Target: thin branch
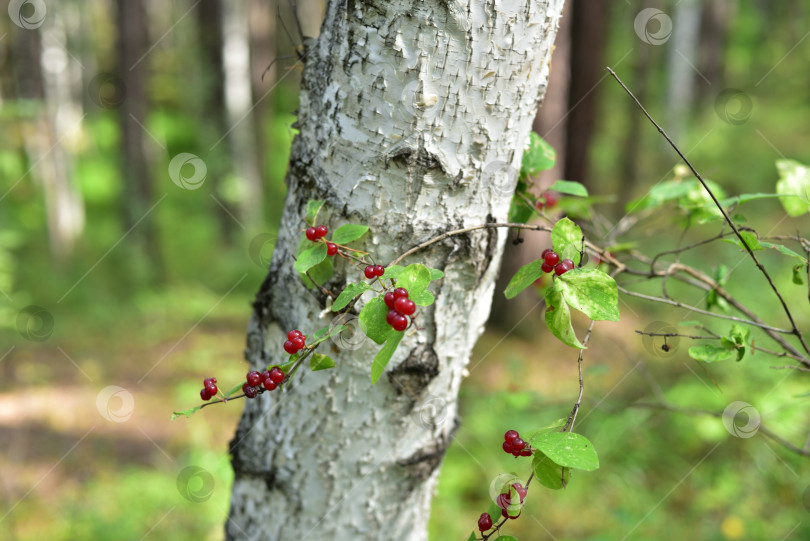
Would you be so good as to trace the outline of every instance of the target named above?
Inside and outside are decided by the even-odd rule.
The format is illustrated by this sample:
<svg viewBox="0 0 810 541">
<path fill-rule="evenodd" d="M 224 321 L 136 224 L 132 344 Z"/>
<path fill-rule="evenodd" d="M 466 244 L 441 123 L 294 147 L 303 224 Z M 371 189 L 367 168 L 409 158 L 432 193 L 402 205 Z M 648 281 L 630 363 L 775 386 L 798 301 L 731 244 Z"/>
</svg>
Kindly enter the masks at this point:
<svg viewBox="0 0 810 541">
<path fill-rule="evenodd" d="M 768 282 L 772 290 L 779 300 L 792 328 L 790 333 L 796 335 L 805 350 L 810 355 L 810 348 L 799 330 L 789 309 L 784 299 L 767 271 L 759 261 L 751 248 L 745 241 L 740 232 L 701 175 L 656 121 L 651 116 L 636 97 L 612 69 L 608 67 L 609 72 L 634 101 L 648 119 L 658 130 L 690 169 L 702 185 L 724 217 L 726 221 Z"/>
<path fill-rule="evenodd" d="M 584 389 L 582 366 L 583 357 L 584 353 L 584 349 L 580 349 L 578 356 L 579 395 L 575 404 L 562 431 L 563 432 L 573 432 L 574 425 L 581 403 L 583 397 Z M 582 343 L 584 347 L 589 340 L 595 323 L 592 319 Z"/>
</svg>

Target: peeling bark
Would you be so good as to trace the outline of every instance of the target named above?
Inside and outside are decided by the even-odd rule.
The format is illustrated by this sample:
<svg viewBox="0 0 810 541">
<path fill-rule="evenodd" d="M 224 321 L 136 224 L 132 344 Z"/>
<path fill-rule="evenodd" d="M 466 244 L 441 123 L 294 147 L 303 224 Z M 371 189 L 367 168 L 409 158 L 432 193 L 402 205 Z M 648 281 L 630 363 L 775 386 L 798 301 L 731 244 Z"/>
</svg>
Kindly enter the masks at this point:
<svg viewBox="0 0 810 541">
<path fill-rule="evenodd" d="M 551 50 L 563 1 L 329 1 L 319 38 L 307 42 L 299 117 L 287 181 L 289 190 L 270 270 L 254 302 L 245 355 L 253 369 L 283 359 L 283 335 L 294 327 L 309 332 L 330 324 L 321 293 L 306 289 L 294 272 L 292 259 L 300 237 L 308 199 L 325 199 L 328 212 L 322 221 L 333 230 L 346 221 L 371 226 L 365 245 L 378 261 L 389 261 L 413 245 L 448 230 L 506 218 L 524 145 L 547 81 Z M 377 385 L 370 385 L 370 362 L 379 347 L 368 340 L 358 345 L 337 339 L 329 345 L 339 367 L 328 372 L 301 373 L 289 390 L 248 401 L 231 447 L 235 478 L 230 516 L 226 527 L 227 539 L 425 539 L 427 518 L 441 460 L 457 425 L 457 394 L 472 348 L 488 317 L 506 231 L 483 230 L 448 239 L 411 259 L 445 271 L 445 278 L 432 286 L 437 302 L 420 316 L 420 331 L 406 337 Z M 360 280 L 363 272 L 337 259 L 334 279 L 324 287 L 339 290 L 345 280 Z"/>
</svg>

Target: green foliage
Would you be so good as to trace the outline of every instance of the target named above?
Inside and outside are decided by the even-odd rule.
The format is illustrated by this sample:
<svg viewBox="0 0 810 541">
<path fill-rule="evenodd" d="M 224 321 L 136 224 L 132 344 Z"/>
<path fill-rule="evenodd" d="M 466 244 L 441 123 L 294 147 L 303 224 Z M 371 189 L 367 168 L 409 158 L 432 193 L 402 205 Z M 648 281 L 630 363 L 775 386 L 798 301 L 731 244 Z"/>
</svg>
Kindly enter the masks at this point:
<svg viewBox="0 0 810 541">
<path fill-rule="evenodd" d="M 327 258 L 327 248 L 326 244 L 322 242 L 317 242 L 306 248 L 301 252 L 299 252 L 295 265 L 295 270 L 300 273 L 304 273 L 306 272 L 323 261 Z"/>
<path fill-rule="evenodd" d="M 571 468 L 565 468 L 557 464 L 540 451 L 535 451 L 532 461 L 532 467 L 536 480 L 545 487 L 554 490 L 561 489 L 565 487 L 570 479 L 571 472 Z"/>
<path fill-rule="evenodd" d="M 591 471 L 599 468 L 599 460 L 596 452 L 592 444 L 586 437 L 579 434 L 569 432 L 547 431 L 534 436 L 530 441 L 531 446 L 539 450 L 555 463 L 563 467 Z"/>
<path fill-rule="evenodd" d="M 582 197 L 587 197 L 588 193 L 587 189 L 581 182 L 561 180 L 557 180 L 549 189 L 549 191 L 553 191 L 564 194 Z"/>
<path fill-rule="evenodd" d="M 404 332 L 399 331 L 391 330 L 383 346 L 375 356 L 372 363 L 371 376 L 372 385 L 376 383 L 384 371 L 387 365 L 400 342 L 404 336 Z"/>
<path fill-rule="evenodd" d="M 312 371 L 318 371 L 327 369 L 334 368 L 336 365 L 335 361 L 330 357 L 326 355 L 315 352 L 311 354 L 310 361 L 310 367 Z"/>
<path fill-rule="evenodd" d="M 544 140 L 532 130 L 530 137 L 528 146 L 524 151 L 521 166 L 520 177 L 525 178 L 553 167 L 556 160 L 556 151 Z"/>
<path fill-rule="evenodd" d="M 788 215 L 793 217 L 800 216 L 810 211 L 810 168 L 794 160 L 783 159 L 776 162 L 779 178 L 776 184 L 776 190 L 780 196 L 780 201 Z"/>
<path fill-rule="evenodd" d="M 316 225 L 316 219 L 319 212 L 323 206 L 325 202 L 321 200 L 308 200 L 306 208 L 306 218 L 307 222 L 311 225 Z"/>
<path fill-rule="evenodd" d="M 570 310 L 561 293 L 558 288 L 552 287 L 547 290 L 545 298 L 546 304 L 545 320 L 547 326 L 554 336 L 555 336 L 568 346 L 581 349 L 585 349 L 574 332 L 571 322 Z"/>
<path fill-rule="evenodd" d="M 737 324 L 733 324 L 727 337 L 721 337 L 720 346 L 712 344 L 707 344 L 690 347 L 688 351 L 690 357 L 696 360 L 708 363 L 723 361 L 731 359 L 736 357 L 736 361 L 741 361 L 744 357 L 750 345 L 750 330 L 746 327 Z"/>
<path fill-rule="evenodd" d="M 581 229 L 572 221 L 567 218 L 561 218 L 553 227 L 551 236 L 554 251 L 560 256 L 560 259 L 571 259 L 577 267 L 581 260 L 581 251 L 583 243 L 583 235 Z"/>
<path fill-rule="evenodd" d="M 507 299 L 511 299 L 515 297 L 522 291 L 528 287 L 544 274 L 541 268 L 543 263 L 543 259 L 539 259 L 522 266 L 511 279 L 504 292 Z"/>
<path fill-rule="evenodd" d="M 346 307 L 354 298 L 373 288 L 369 283 L 365 282 L 349 283 L 335 300 L 332 305 L 331 310 L 336 312 Z"/>
<path fill-rule="evenodd" d="M 601 270 L 594 268 L 578 268 L 567 272 L 555 279 L 554 287 L 560 291 L 564 300 L 572 307 L 584 313 L 593 320 L 619 321 L 618 300 L 618 288 L 614 279 Z"/>
<path fill-rule="evenodd" d="M 360 321 L 361 327 L 366 336 L 378 344 L 383 344 L 391 334 L 396 332 L 386 323 L 386 316 L 389 309 L 385 304 L 381 296 L 376 296 L 368 301 L 364 306 L 360 313 Z"/>
<path fill-rule="evenodd" d="M 340 245 L 344 245 L 359 239 L 367 233 L 369 227 L 365 225 L 350 224 L 346 224 L 341 226 L 332 234 L 331 239 L 332 242 Z"/>
</svg>

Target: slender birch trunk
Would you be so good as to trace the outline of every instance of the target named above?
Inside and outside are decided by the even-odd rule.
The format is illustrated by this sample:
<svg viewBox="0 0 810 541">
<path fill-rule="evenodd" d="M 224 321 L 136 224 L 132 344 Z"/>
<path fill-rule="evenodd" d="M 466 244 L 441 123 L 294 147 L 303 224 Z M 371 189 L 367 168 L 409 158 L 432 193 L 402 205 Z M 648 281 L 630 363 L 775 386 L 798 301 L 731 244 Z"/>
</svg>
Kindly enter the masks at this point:
<svg viewBox="0 0 810 541">
<path fill-rule="evenodd" d="M 563 0 L 485 1 L 442 0 L 367 2 L 329 0 L 319 39 L 307 42 L 298 125 L 287 180 L 289 190 L 270 269 L 255 301 L 245 354 L 253 369 L 282 361 L 284 334 L 295 327 L 308 334 L 331 323 L 323 294 L 304 287 L 294 270 L 292 259 L 301 236 L 307 199 L 325 199 L 330 231 L 348 221 L 371 226 L 364 248 L 385 264 L 410 247 L 445 231 L 506 218 L 527 137 L 548 79 L 552 48 Z M 456 398 L 474 344 L 487 321 L 506 232 L 487 229 L 449 239 L 410 259 L 444 270 L 446 277 L 435 286 L 436 303 L 420 316 L 421 330 L 403 340 L 381 381 L 371 386 L 369 365 L 379 346 L 372 342 L 337 339 L 328 345 L 339 366 L 327 372 L 301 373 L 287 392 L 266 394 L 247 402 L 231 450 L 235 476 L 227 539 L 425 540 L 430 504 L 441 460 L 458 424 Z M 362 271 L 338 259 L 328 289 L 338 292 L 346 282 L 362 280 Z"/>
</svg>

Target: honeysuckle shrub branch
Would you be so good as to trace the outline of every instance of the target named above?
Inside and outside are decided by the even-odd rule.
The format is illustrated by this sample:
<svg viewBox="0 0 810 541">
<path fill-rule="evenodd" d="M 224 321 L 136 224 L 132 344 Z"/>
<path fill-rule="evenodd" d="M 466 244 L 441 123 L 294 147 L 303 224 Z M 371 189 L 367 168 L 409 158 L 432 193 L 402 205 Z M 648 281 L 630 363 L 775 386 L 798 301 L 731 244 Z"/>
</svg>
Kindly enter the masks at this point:
<svg viewBox="0 0 810 541">
<path fill-rule="evenodd" d="M 754 252 L 774 250 L 792 262 L 792 287 L 810 287 L 810 241 L 799 235 L 762 236 L 747 224 L 739 208 L 755 201 L 777 197 L 790 217 L 810 213 L 810 168 L 792 160 L 777 161 L 778 178 L 774 193 L 728 195 L 719 184 L 703 178 L 673 144 L 687 165 L 675 167 L 673 177 L 656 185 L 643 197 L 627 204 L 627 216 L 613 225 L 597 211 L 604 198 L 592 197 L 581 183 L 560 180 L 540 194 L 531 178 L 554 165 L 555 151 L 533 132 L 525 149 L 508 220 L 448 231 L 412 247 L 384 266 L 361 247 L 369 226 L 344 223 L 331 234 L 325 220 L 319 218 L 326 205 L 321 200 L 309 200 L 293 265 L 305 286 L 323 292 L 324 311 L 336 315 L 331 325 L 312 331 L 289 329 L 282 347 L 287 355 L 260 371 L 251 371 L 227 392 L 219 392 L 216 378 L 205 378 L 200 395 L 203 403 L 171 416 L 190 416 L 201 408 L 241 398 L 254 399 L 279 388 L 293 392 L 291 385 L 300 367 L 308 362 L 310 371 L 340 369 L 333 357 L 315 350 L 338 334 L 360 332 L 380 346 L 369 367 L 371 381 L 376 384 L 405 335 L 419 332 L 420 312 L 434 303 L 433 283 L 443 278 L 443 272 L 420 263 L 418 254 L 451 237 L 486 228 L 507 228 L 522 232 L 550 232 L 551 245 L 513 275 L 503 294 L 510 299 L 530 288 L 537 289 L 545 302 L 545 322 L 549 333 L 573 349 L 578 368 L 578 394 L 568 415 L 523 437 L 511 429 L 503 436 L 502 449 L 513 456 L 531 458 L 525 485 L 515 474 L 493 487 L 498 492 L 468 539 L 516 539 L 500 533 L 505 522 L 518 517 L 533 481 L 553 491 L 567 487 L 573 470 L 594 471 L 600 464 L 594 447 L 584 435 L 573 432 L 584 393 L 582 362 L 596 321 L 619 321 L 619 294 L 676 307 L 717 321 L 683 321 L 684 332 L 635 330 L 645 338 L 661 339 L 660 349 L 670 351 L 668 340 L 682 338 L 696 341 L 687 354 L 701 363 L 743 361 L 757 352 L 795 364 L 774 367 L 810 372 L 810 351 L 780 290 Z M 728 268 L 719 261 L 710 269 L 701 269 L 682 262 L 683 253 L 713 244 L 731 243 L 747 253 L 771 286 L 790 323 L 785 329 L 766 322 L 727 289 Z M 628 232 L 643 226 L 648 217 L 668 213 L 682 232 L 678 247 L 649 255 L 632 242 L 623 239 Z M 344 259 L 348 283 L 337 293 L 324 287 L 334 274 L 334 258 Z M 681 301 L 682 291 L 673 297 L 671 280 L 703 294 L 703 307 Z M 718 224 L 716 233 L 691 243 L 681 245 L 688 229 Z M 808 448 L 800 448 L 761 426 L 761 432 L 797 454 L 810 455 Z M 634 285 L 660 281 L 661 295 L 638 292 Z M 572 309 L 585 315 L 589 321 L 584 332 L 574 329 Z M 341 315 L 357 314 L 359 327 L 342 324 Z M 759 332 L 774 345 L 756 344 L 752 332 Z M 698 411 L 661 403 L 664 409 L 694 413 Z"/>
</svg>

